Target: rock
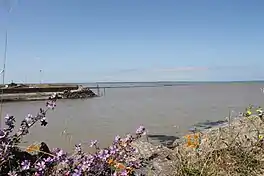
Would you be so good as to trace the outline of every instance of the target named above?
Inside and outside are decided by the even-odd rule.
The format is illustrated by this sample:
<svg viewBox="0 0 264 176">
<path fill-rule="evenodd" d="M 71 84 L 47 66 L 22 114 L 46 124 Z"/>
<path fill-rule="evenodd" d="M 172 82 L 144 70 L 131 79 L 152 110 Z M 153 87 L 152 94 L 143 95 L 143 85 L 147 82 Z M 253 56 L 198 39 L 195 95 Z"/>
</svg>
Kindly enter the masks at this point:
<svg viewBox="0 0 264 176">
<path fill-rule="evenodd" d="M 141 158 L 145 158 L 147 159 L 151 157 L 157 150 L 155 146 L 148 142 L 146 142 L 138 140 L 138 141 L 135 142 L 131 145 L 134 147 L 138 150 L 139 157 Z"/>
<path fill-rule="evenodd" d="M 97 96 L 93 91 L 88 88 L 84 87 L 86 88 L 81 87 L 77 90 L 70 90 L 72 91 L 67 90 L 62 93 L 62 98 L 71 99 L 77 99 L 82 98 L 95 97 Z"/>
<path fill-rule="evenodd" d="M 137 170 L 136 169 L 136 174 L 134 175 L 141 176 L 158 176 L 158 174 L 150 168 L 144 167 L 145 168 L 141 168 Z"/>
<path fill-rule="evenodd" d="M 146 165 L 144 168 L 139 169 L 136 173 L 139 175 L 166 176 L 174 175 L 173 174 L 174 166 L 176 165 L 175 163 L 177 160 L 173 153 L 173 150 L 170 149 L 164 146 L 156 146 L 148 142 L 137 140 L 139 141 L 134 142 L 132 145 L 137 148 L 138 152 L 138 158 L 143 158 L 144 161 L 145 159 Z"/>
<path fill-rule="evenodd" d="M 170 149 L 174 149 L 180 145 L 181 141 L 178 139 L 176 139 L 172 144 L 167 147 Z"/>
<path fill-rule="evenodd" d="M 159 160 L 157 161 L 153 161 L 153 165 L 155 169 L 154 172 L 156 174 L 160 176 L 174 176 L 175 174 L 174 175 L 175 170 L 174 165 L 175 167 L 175 161 L 165 161 Z"/>
</svg>

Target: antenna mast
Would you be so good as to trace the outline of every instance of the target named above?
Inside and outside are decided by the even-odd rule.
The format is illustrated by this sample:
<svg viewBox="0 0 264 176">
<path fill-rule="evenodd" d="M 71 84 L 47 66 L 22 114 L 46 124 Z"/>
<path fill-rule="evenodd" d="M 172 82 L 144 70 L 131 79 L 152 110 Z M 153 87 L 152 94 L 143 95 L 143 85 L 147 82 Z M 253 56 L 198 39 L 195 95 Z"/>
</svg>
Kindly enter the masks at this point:
<svg viewBox="0 0 264 176">
<path fill-rule="evenodd" d="M 8 39 L 8 32 L 6 29 L 5 40 L 5 46 L 4 57 L 3 64 L 2 79 L 2 83 L 4 86 L 5 82 L 5 78 L 6 66 L 7 53 Z"/>
<path fill-rule="evenodd" d="M 6 27 L 5 38 L 5 43 L 4 54 L 3 63 L 3 67 L 1 71 L 2 77 L 2 86 L 5 86 L 5 81 L 6 65 L 7 55 L 8 39 L 8 27 Z M 2 121 L 3 101 L 4 87 L 2 87 L 1 90 L 1 95 L 0 110 L 0 128 L 2 128 Z M 8 9 L 8 16 L 9 16 L 12 10 L 11 4 Z"/>
<path fill-rule="evenodd" d="M 8 38 L 8 32 L 6 29 L 5 40 L 5 48 L 4 53 L 3 64 L 3 68 L 1 72 L 2 74 L 2 86 L 5 86 L 5 80 L 6 64 L 7 54 Z M 0 114 L 0 129 L 2 126 L 2 115 L 3 105 L 3 101 L 4 87 L 2 87 L 1 96 Z"/>
</svg>

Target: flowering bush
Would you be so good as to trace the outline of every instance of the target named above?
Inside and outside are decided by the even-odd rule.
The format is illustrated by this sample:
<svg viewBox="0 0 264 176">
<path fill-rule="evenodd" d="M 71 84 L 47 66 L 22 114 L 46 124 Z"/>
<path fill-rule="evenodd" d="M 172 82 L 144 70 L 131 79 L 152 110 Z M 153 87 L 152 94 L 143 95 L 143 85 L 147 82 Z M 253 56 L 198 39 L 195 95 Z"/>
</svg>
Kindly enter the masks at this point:
<svg viewBox="0 0 264 176">
<path fill-rule="evenodd" d="M 47 145 L 43 142 L 39 144 L 33 144 L 25 148 L 19 145 L 22 141 L 23 136 L 29 133 L 29 128 L 38 122 L 43 126 L 47 126 L 46 114 L 49 109 L 53 110 L 55 108 L 56 96 L 52 96 L 47 103 L 45 111 L 42 107 L 36 116 L 29 115 L 22 121 L 19 129 L 17 132 L 13 132 L 15 127 L 15 117 L 7 115 L 5 118 L 5 123 L 7 128 L 0 130 L 0 173 L 4 175 L 15 176 L 21 175 L 25 176 L 30 175 L 40 176 L 45 175 L 59 175 L 68 176 L 95 175 L 106 176 L 110 175 L 117 176 L 135 175 L 135 169 L 141 168 L 143 161 L 135 157 L 136 155 L 137 149 L 132 146 L 132 142 L 141 137 L 145 132 L 145 128 L 142 126 L 138 128 L 134 136 L 128 135 L 124 138 L 116 136 L 111 146 L 100 150 L 97 139 L 92 141 L 90 146 L 95 148 L 96 152 L 92 154 L 83 153 L 81 144 L 75 145 L 75 150 L 72 154 L 64 152 L 62 149 L 57 148 L 50 151 Z"/>
</svg>

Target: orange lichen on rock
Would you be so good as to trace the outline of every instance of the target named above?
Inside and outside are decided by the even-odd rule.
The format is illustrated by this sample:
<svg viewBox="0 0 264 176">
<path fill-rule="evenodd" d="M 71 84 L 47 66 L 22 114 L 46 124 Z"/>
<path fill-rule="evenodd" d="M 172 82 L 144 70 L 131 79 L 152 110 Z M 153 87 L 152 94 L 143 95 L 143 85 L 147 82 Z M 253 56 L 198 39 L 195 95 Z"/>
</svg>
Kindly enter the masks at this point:
<svg viewBox="0 0 264 176">
<path fill-rule="evenodd" d="M 189 134 L 183 137 L 186 139 L 186 143 L 187 147 L 194 148 L 198 148 L 200 144 L 200 133 L 196 133 L 192 134 Z"/>
</svg>

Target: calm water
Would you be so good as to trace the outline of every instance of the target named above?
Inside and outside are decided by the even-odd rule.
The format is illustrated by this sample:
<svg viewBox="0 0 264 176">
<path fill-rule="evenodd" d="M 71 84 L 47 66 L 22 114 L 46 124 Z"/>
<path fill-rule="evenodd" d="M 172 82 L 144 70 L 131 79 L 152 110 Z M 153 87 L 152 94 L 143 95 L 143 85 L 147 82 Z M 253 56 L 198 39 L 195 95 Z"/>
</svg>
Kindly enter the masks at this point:
<svg viewBox="0 0 264 176">
<path fill-rule="evenodd" d="M 31 134 L 24 140 L 35 141 L 41 139 L 49 143 L 51 147 L 59 146 L 69 151 L 75 143 L 90 141 L 92 139 L 98 139 L 103 147 L 108 145 L 116 134 L 124 135 L 128 132 L 133 132 L 141 124 L 146 126 L 150 134 L 165 135 L 176 135 L 177 131 L 184 132 L 192 125 L 200 121 L 222 119 L 228 115 L 228 107 L 238 112 L 242 110 L 250 103 L 258 105 L 264 105 L 264 95 L 259 88 L 264 87 L 263 83 L 247 83 L 240 84 L 236 83 L 218 83 L 216 84 L 194 84 L 164 87 L 147 87 L 125 88 L 114 88 L 106 89 L 106 94 L 102 97 L 92 99 L 80 100 L 62 100 L 58 101 L 56 111 L 48 113 L 47 117 L 49 123 L 47 127 L 39 127 L 39 125 L 32 129 Z M 45 106 L 45 102 L 21 102 L 19 103 L 12 103 L 4 104 L 4 112 L 16 116 L 19 123 L 28 113 L 35 114 L 39 108 Z M 65 128 L 67 132 L 71 134 L 73 138 L 70 142 L 65 135 L 60 135 Z M 175 125 L 180 127 L 178 130 Z"/>
</svg>

